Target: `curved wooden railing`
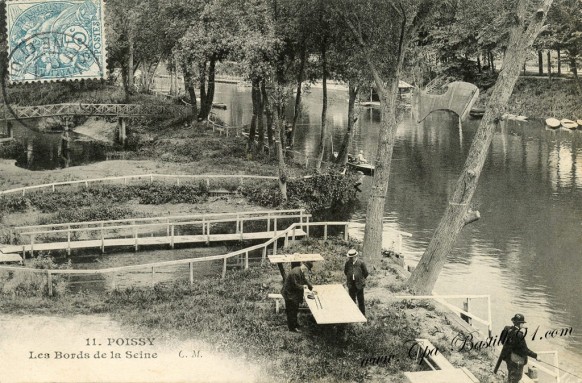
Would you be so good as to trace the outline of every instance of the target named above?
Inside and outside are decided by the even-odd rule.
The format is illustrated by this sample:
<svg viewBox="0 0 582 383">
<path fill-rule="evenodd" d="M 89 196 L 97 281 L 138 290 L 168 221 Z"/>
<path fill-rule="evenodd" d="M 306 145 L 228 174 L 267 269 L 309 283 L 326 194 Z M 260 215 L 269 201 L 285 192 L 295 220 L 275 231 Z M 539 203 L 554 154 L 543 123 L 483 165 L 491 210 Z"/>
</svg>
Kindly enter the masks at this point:
<svg viewBox="0 0 582 383">
<path fill-rule="evenodd" d="M 276 256 L 278 247 L 278 240 L 284 239 L 283 247 L 288 246 L 290 239 L 295 240 L 297 231 L 305 229 L 308 238 L 309 236 L 309 227 L 318 226 L 324 226 L 324 239 L 327 239 L 328 226 L 344 226 L 344 240 L 348 239 L 349 222 L 316 222 L 304 223 L 294 223 L 284 230 L 276 234 L 266 242 L 222 255 L 202 257 L 160 262 L 100 269 L 86 270 L 37 269 L 22 267 L 4 266 L 0 266 L 0 271 L 25 272 L 30 272 L 40 274 L 47 274 L 48 282 L 49 295 L 53 295 L 52 286 L 52 275 L 86 275 L 105 274 L 147 269 L 152 271 L 152 282 L 155 275 L 155 269 L 158 268 L 188 264 L 190 273 L 190 283 L 194 284 L 194 263 L 222 260 L 223 264 L 221 276 L 224 279 L 226 275 L 228 260 L 238 256 L 244 256 L 244 269 L 249 269 L 249 252 L 256 250 L 262 250 L 262 264 L 266 260 L 268 247 L 272 246 L 272 254 Z"/>
<path fill-rule="evenodd" d="M 148 180 L 152 182 L 155 180 L 173 180 L 179 185 L 181 180 L 205 180 L 209 187 L 210 179 L 230 179 L 237 180 L 242 184 L 245 179 L 274 180 L 279 179 L 274 176 L 242 175 L 176 175 L 154 174 L 146 174 L 142 175 L 119 176 L 99 178 L 83 180 L 66 181 L 37 185 L 29 186 L 0 191 L 0 196 L 15 193 L 22 193 L 23 197 L 29 191 L 48 188 L 55 192 L 56 186 L 77 185 L 83 185 L 87 187 L 92 183 L 100 183 L 114 181 L 122 181 L 125 185 L 129 180 L 142 179 Z"/>
</svg>

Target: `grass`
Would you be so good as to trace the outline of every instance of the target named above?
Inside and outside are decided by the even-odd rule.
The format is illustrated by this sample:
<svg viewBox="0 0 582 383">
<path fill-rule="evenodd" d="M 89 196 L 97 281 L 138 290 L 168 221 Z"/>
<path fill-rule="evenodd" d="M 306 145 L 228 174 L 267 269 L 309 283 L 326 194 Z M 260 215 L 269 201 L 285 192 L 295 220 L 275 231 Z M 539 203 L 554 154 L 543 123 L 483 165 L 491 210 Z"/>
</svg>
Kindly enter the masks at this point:
<svg viewBox="0 0 582 383">
<path fill-rule="evenodd" d="M 273 381 L 300 382 L 363 382 L 368 381 L 405 382 L 403 371 L 416 371 L 424 368 L 409 356 L 410 340 L 417 338 L 427 338 L 447 356 L 458 359 L 457 365 L 467 366 L 483 381 L 492 381 L 488 375 L 493 357 L 486 353 L 455 354 L 450 351 L 450 343 L 457 331 L 430 302 L 413 300 L 395 301 L 384 298 L 393 292 L 402 293 L 402 282 L 389 263 L 383 263 L 379 270 L 372 272 L 367 289 L 370 293 L 367 303 L 367 323 L 350 325 L 317 325 L 308 313 L 301 312 L 298 317 L 303 329 L 301 334 L 288 333 L 284 313 L 274 314 L 274 303 L 266 297 L 269 293 L 281 291 L 281 278 L 276 267 L 254 265 L 248 270 L 230 270 L 224 280 L 214 276 L 199 278 L 193 286 L 186 281 L 160 283 L 152 287 L 134 287 L 101 293 L 66 294 L 57 298 L 23 297 L 19 299 L 0 295 L 0 304 L 5 312 L 15 314 L 52 314 L 65 315 L 109 313 L 114 319 L 143 333 L 163 337 L 169 335 L 182 339 L 197 339 L 213 345 L 214 351 L 247 357 L 263 368 Z M 326 260 L 315 265 L 312 282 L 316 284 L 344 283 L 343 266 L 347 249 L 361 244 L 333 238 L 328 241 L 306 240 L 287 248 L 285 252 L 318 252 Z M 364 359 L 392 355 L 394 359 L 389 363 L 362 365 Z M 440 327 L 443 333 L 433 334 L 435 325 Z"/>
</svg>

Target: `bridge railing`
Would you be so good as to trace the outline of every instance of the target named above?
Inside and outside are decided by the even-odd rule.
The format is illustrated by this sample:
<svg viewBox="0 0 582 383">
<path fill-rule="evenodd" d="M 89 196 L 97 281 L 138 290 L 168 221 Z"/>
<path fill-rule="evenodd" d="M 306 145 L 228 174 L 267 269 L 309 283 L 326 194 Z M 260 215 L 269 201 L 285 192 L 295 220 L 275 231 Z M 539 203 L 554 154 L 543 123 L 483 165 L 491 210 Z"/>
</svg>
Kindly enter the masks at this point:
<svg viewBox="0 0 582 383">
<path fill-rule="evenodd" d="M 299 223 L 308 222 L 311 216 L 303 211 L 299 211 L 279 214 L 270 212 L 262 216 L 235 215 L 223 218 L 207 219 L 203 216 L 201 220 L 193 220 L 136 224 L 132 222 L 126 222 L 113 226 L 105 226 L 104 222 L 91 227 L 72 228 L 69 226 L 63 229 L 49 230 L 36 230 L 20 232 L 20 235 L 29 236 L 29 241 L 26 245 L 22 245 L 22 251 L 25 259 L 27 246 L 31 255 L 34 255 L 35 246 L 59 241 L 60 237 L 64 240 L 66 234 L 67 247 L 62 249 L 71 254 L 71 243 L 75 241 L 72 235 L 84 233 L 89 237 L 83 240 L 100 240 L 100 248 L 103 253 L 108 240 L 128 238 L 134 239 L 133 246 L 138 251 L 140 235 L 149 234 L 149 237 L 160 238 L 172 248 L 174 248 L 176 238 L 182 236 L 200 235 L 206 238 L 206 242 L 209 243 L 212 225 L 236 223 L 235 234 L 239 235 L 242 241 L 245 237 L 244 222 L 265 221 L 267 232 L 273 231 L 273 235 L 277 235 L 281 220 L 292 220 L 299 219 Z M 177 234 L 176 229 L 188 230 L 191 234 Z M 37 242 L 38 236 L 44 236 L 41 242 Z M 165 234 L 158 231 L 165 229 Z M 45 236 L 50 235 L 50 242 Z M 255 231 L 247 231 L 247 235 Z M 96 233 L 98 237 L 94 238 Z"/>
<path fill-rule="evenodd" d="M 278 248 L 278 241 L 283 240 L 282 247 L 288 246 L 291 240 L 295 240 L 298 230 L 303 230 L 309 237 L 309 227 L 318 226 L 324 226 L 324 239 L 327 239 L 328 226 L 337 226 L 344 227 L 344 240 L 348 239 L 349 222 L 298 222 L 290 225 L 288 228 L 276 233 L 272 238 L 261 244 L 256 245 L 225 254 L 211 256 L 142 264 L 100 269 L 87 270 L 74 269 L 37 269 L 22 267 L 0 266 L 0 271 L 7 271 L 21 273 L 30 273 L 43 274 L 47 276 L 47 280 L 49 295 L 53 296 L 53 289 L 52 280 L 53 276 L 74 275 L 95 275 L 116 274 L 140 270 L 146 270 L 151 273 L 152 278 L 150 282 L 155 283 L 155 273 L 161 268 L 173 267 L 183 265 L 189 265 L 189 276 L 190 284 L 194 284 L 194 263 L 211 262 L 219 260 L 223 262 L 221 276 L 223 280 L 226 276 L 228 260 L 237 257 L 241 260 L 240 266 L 245 269 L 249 269 L 249 252 L 262 250 L 261 264 L 263 264 L 267 258 L 268 250 L 272 245 L 272 254 L 276 256 Z"/>
<path fill-rule="evenodd" d="M 122 182 L 125 184 L 132 180 L 144 180 L 152 182 L 155 180 L 174 181 L 178 185 L 184 180 L 201 180 L 206 182 L 207 186 L 210 186 L 210 180 L 223 179 L 238 180 L 240 184 L 244 184 L 244 180 L 276 180 L 279 178 L 272 176 L 240 175 L 175 175 L 153 174 L 146 174 L 144 175 L 136 175 L 109 177 L 81 180 L 66 181 L 37 185 L 23 187 L 0 191 L 0 196 L 9 194 L 20 193 L 24 196 L 28 192 L 43 189 L 48 189 L 55 191 L 57 187 L 64 186 L 79 185 L 87 187 L 91 184 L 113 182 Z"/>
</svg>

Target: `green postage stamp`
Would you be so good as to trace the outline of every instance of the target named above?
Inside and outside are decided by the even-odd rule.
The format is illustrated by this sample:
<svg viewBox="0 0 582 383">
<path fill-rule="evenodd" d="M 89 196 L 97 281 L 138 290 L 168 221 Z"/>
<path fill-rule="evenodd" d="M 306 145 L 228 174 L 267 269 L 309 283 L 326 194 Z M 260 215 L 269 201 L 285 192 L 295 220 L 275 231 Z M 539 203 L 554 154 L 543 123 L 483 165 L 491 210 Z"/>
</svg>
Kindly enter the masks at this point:
<svg viewBox="0 0 582 383">
<path fill-rule="evenodd" d="M 9 74 L 9 83 L 22 83 L 105 78 L 106 60 L 103 0 L 33 0 L 13 1 L 9 0 L 6 4 L 6 15 Z"/>
</svg>

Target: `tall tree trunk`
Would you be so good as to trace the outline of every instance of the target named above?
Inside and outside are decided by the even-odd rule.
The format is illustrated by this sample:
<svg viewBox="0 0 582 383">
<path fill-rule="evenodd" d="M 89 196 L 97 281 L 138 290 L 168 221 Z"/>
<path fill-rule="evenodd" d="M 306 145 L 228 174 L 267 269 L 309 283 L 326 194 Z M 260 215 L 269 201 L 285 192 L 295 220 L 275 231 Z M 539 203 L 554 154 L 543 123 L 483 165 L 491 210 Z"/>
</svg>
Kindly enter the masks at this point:
<svg viewBox="0 0 582 383">
<path fill-rule="evenodd" d="M 321 47 L 322 69 L 322 94 L 323 92 L 322 101 L 321 128 L 320 140 L 319 144 L 318 153 L 316 164 L 316 170 L 318 173 L 321 169 L 322 162 L 324 157 L 326 140 L 327 138 L 327 122 L 326 124 L 327 116 L 327 67 L 326 52 L 327 48 L 325 38 Z"/>
<path fill-rule="evenodd" d="M 482 67 L 480 57 L 482 55 L 478 54 L 477 55 L 477 65 L 478 73 L 482 73 Z"/>
<path fill-rule="evenodd" d="M 557 73 L 559 77 L 561 74 L 561 51 L 558 47 L 557 52 Z"/>
<path fill-rule="evenodd" d="M 528 50 L 541 30 L 548 10 L 553 0 L 545 0 L 540 10 L 536 11 L 526 28 L 525 18 L 528 6 L 528 0 L 519 0 L 516 13 L 518 22 L 511 30 L 506 58 L 503 63 L 502 69 L 494 87 L 483 117 L 475 136 L 462 172 L 457 182 L 452 197 L 436 230 L 426 250 L 408 282 L 409 287 L 415 292 L 421 294 L 430 294 L 446 261 L 447 256 L 452 249 L 460 232 L 464 226 L 479 218 L 479 213 L 471 210 L 470 205 L 472 197 L 476 189 L 479 177 L 484 165 L 492 138 L 495 132 L 495 128 L 506 108 Z"/>
<path fill-rule="evenodd" d="M 128 34 L 128 76 L 127 81 L 128 79 L 128 89 L 131 95 L 134 91 L 134 72 L 135 74 L 134 67 L 134 40 L 133 36 L 130 31 Z"/>
<path fill-rule="evenodd" d="M 270 102 L 266 88 L 265 80 L 263 80 L 261 87 L 261 91 L 263 104 L 266 117 L 266 124 L 268 144 L 269 148 L 272 148 L 274 143 L 273 130 L 273 113 L 274 115 L 272 103 Z M 259 149 L 262 150 L 262 148 Z"/>
<path fill-rule="evenodd" d="M 348 116 L 348 124 L 338 156 L 337 163 L 344 166 L 347 164 L 348 160 L 349 149 L 351 145 L 355 131 L 355 123 L 357 119 L 356 113 L 355 102 L 357 97 L 358 91 L 358 87 L 353 85 L 352 83 L 349 83 L 349 93 Z"/>
<path fill-rule="evenodd" d="M 264 112 L 265 108 L 265 100 L 267 97 L 265 81 L 264 79 L 260 79 L 260 89 L 257 94 L 258 102 L 259 100 L 258 109 L 257 120 L 258 130 L 258 144 L 256 149 L 258 153 L 260 151 L 262 152 L 265 144 L 264 140 L 265 136 L 265 125 L 263 117 Z"/>
<path fill-rule="evenodd" d="M 207 63 L 203 62 L 199 64 L 199 82 L 200 104 L 200 109 L 198 115 L 198 121 L 202 121 L 206 118 L 203 117 L 203 109 L 206 102 L 207 95 L 206 86 L 206 69 Z"/>
<path fill-rule="evenodd" d="M 252 104 L 253 113 L 250 126 L 249 137 L 247 148 L 249 152 L 254 150 L 254 145 L 256 136 L 257 120 L 257 116 L 259 111 L 260 97 L 260 80 L 257 78 L 253 78 L 251 81 L 252 86 L 251 90 L 251 94 Z"/>
<path fill-rule="evenodd" d="M 204 100 L 201 99 L 201 107 L 199 119 L 205 120 L 209 116 L 212 106 L 215 90 L 215 72 L 216 60 L 214 56 L 210 60 L 208 66 L 208 76 L 207 89 L 206 94 Z"/>
<path fill-rule="evenodd" d="M 547 63 L 548 75 L 548 79 L 552 80 L 551 79 L 551 50 L 548 49 L 547 52 Z"/>
<path fill-rule="evenodd" d="M 280 89 L 277 89 L 276 93 L 277 100 L 274 109 L 274 131 L 276 139 L 276 146 L 278 161 L 278 180 L 282 199 L 285 203 L 287 200 L 287 175 L 284 152 L 283 151 L 283 146 L 285 131 L 281 128 L 282 124 L 282 120 L 280 112 L 282 110 L 281 106 L 282 100 Z"/>
<path fill-rule="evenodd" d="M 295 141 L 295 135 L 297 122 L 301 111 L 301 106 L 302 86 L 304 79 L 305 66 L 307 59 L 307 50 L 305 41 L 303 41 L 300 66 L 298 75 L 297 79 L 297 83 L 295 103 L 293 119 L 291 129 L 291 136 L 290 141 L 288 144 L 292 149 Z"/>
<path fill-rule="evenodd" d="M 571 52 L 570 53 L 570 64 L 571 70 L 573 73 L 577 87 L 579 95 L 582 96 L 582 85 L 580 81 L 580 79 L 578 75 L 576 59 L 576 55 Z"/>
<path fill-rule="evenodd" d="M 184 73 L 184 86 L 187 93 L 188 93 L 191 105 L 192 115 L 192 119 L 196 118 L 198 114 L 198 109 L 194 82 L 191 69 L 190 68 L 191 64 L 186 64 L 183 71 Z"/>
<path fill-rule="evenodd" d="M 540 50 L 538 50 L 538 69 L 539 75 L 543 75 L 543 58 L 542 51 Z"/>
</svg>

